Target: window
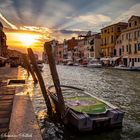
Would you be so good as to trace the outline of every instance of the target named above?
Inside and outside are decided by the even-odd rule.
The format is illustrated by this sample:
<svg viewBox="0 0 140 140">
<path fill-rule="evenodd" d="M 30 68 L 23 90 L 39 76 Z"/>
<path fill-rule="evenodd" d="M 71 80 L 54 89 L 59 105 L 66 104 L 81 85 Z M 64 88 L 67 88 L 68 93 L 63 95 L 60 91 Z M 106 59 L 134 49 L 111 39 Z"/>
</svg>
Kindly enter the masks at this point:
<svg viewBox="0 0 140 140">
<path fill-rule="evenodd" d="M 118 32 L 120 32 L 120 27 L 117 28 Z"/>
<path fill-rule="evenodd" d="M 134 23 L 135 27 L 137 25 L 137 21 L 135 21 Z"/>
<path fill-rule="evenodd" d="M 138 62 L 140 62 L 140 58 L 138 58 Z"/>
<path fill-rule="evenodd" d="M 140 42 L 138 45 L 138 51 L 140 51 Z"/>
<path fill-rule="evenodd" d="M 129 60 L 131 63 L 131 58 Z"/>
<path fill-rule="evenodd" d="M 109 34 L 109 30 L 108 28 L 108 32 Z"/>
<path fill-rule="evenodd" d="M 122 51 L 120 47 L 119 52 L 120 57 L 121 55 L 121 53 Z"/>
<path fill-rule="evenodd" d="M 129 44 L 129 53 L 131 53 L 131 44 Z"/>
<path fill-rule="evenodd" d="M 135 58 L 135 62 L 137 62 L 137 58 Z"/>
<path fill-rule="evenodd" d="M 114 42 L 114 38 L 112 34 L 111 39 L 111 43 L 113 43 Z"/>
<path fill-rule="evenodd" d="M 134 37 L 136 40 L 137 36 L 137 31 L 135 31 L 134 33 Z"/>
<path fill-rule="evenodd" d="M 134 52 L 136 53 L 137 51 L 137 44 L 135 44 Z"/>
<path fill-rule="evenodd" d="M 114 56 L 116 56 L 116 49 L 114 49 Z"/>
<path fill-rule="evenodd" d="M 124 52 L 124 46 L 122 46 L 122 52 Z"/>
<path fill-rule="evenodd" d="M 129 39 L 131 39 L 131 33 L 127 34 L 129 35 Z"/>
<path fill-rule="evenodd" d="M 126 47 L 126 52 L 128 52 L 128 44 Z"/>
<path fill-rule="evenodd" d="M 106 37 L 105 39 L 105 46 L 106 44 Z"/>
<path fill-rule="evenodd" d="M 111 30 L 112 30 L 113 33 L 113 26 Z"/>
<path fill-rule="evenodd" d="M 94 51 L 94 49 L 92 45 L 90 51 Z"/>
<path fill-rule="evenodd" d="M 140 37 L 140 29 L 138 32 L 138 37 Z"/>
<path fill-rule="evenodd" d="M 59 55 L 61 59 L 61 51 L 59 51 Z"/>
<path fill-rule="evenodd" d="M 124 33 L 122 36 L 122 40 L 124 40 Z"/>
<path fill-rule="evenodd" d="M 131 23 L 129 23 L 129 27 L 131 27 Z"/>
<path fill-rule="evenodd" d="M 128 33 L 126 33 L 126 39 L 128 39 Z"/>
</svg>

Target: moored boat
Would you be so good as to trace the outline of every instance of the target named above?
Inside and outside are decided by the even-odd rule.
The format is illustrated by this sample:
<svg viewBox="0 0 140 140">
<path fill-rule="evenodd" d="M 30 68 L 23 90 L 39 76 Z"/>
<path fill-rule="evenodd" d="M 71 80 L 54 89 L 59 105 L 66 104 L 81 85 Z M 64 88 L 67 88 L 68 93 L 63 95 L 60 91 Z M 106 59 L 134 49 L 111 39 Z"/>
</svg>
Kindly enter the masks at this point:
<svg viewBox="0 0 140 140">
<path fill-rule="evenodd" d="M 73 65 L 73 61 L 69 61 L 68 60 L 67 65 L 72 66 Z"/>
<path fill-rule="evenodd" d="M 39 70 L 42 72 L 43 70 L 44 65 L 42 64 L 37 64 Z M 31 66 L 34 71 L 34 68 L 31 64 Z"/>
<path fill-rule="evenodd" d="M 134 71 L 139 71 L 140 69 L 136 67 L 127 67 L 124 65 L 120 65 L 116 66 L 113 68 L 121 70 Z"/>
<path fill-rule="evenodd" d="M 87 65 L 87 67 L 94 68 L 101 68 L 102 66 L 103 65 L 99 62 L 100 61 L 96 59 L 92 59 L 92 61 L 91 59 Z"/>
<path fill-rule="evenodd" d="M 61 85 L 62 93 L 64 98 L 65 104 L 65 111 L 62 117 L 63 122 L 68 125 L 69 124 L 73 126 L 79 130 L 80 131 L 95 131 L 95 132 L 100 130 L 105 129 L 115 128 L 122 127 L 122 123 L 124 115 L 124 112 L 122 111 L 117 107 L 116 107 L 109 103 L 92 95 L 89 93 L 79 88 L 68 86 Z M 54 86 L 49 86 L 51 87 L 48 87 L 49 94 L 55 106 L 55 109 L 58 111 L 56 112 L 60 112 L 60 108 L 56 92 Z"/>
</svg>

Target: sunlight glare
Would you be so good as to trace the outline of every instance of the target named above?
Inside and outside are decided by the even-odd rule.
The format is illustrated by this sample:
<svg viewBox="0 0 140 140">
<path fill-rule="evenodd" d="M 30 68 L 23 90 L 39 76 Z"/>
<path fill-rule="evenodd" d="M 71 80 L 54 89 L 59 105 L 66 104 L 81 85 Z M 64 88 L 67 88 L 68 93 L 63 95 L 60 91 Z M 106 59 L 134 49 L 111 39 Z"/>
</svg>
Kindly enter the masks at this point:
<svg viewBox="0 0 140 140">
<path fill-rule="evenodd" d="M 19 40 L 27 47 L 28 47 L 34 43 L 38 41 L 36 40 L 40 37 L 37 35 L 26 34 L 22 34 L 20 35 L 19 36 Z"/>
</svg>

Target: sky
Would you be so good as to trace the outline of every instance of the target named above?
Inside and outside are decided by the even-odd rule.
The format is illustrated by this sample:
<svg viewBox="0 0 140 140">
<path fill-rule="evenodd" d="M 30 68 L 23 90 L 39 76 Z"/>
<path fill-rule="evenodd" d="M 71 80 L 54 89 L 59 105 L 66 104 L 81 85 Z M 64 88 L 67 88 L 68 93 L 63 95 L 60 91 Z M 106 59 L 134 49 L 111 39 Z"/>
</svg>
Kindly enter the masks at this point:
<svg viewBox="0 0 140 140">
<path fill-rule="evenodd" d="M 51 39 L 49 38 L 54 38 L 58 39 L 62 41 L 65 38 L 75 36 L 82 31 L 86 32 L 90 30 L 93 32 L 100 32 L 100 29 L 110 24 L 118 22 L 123 21 L 127 22 L 129 18 L 133 15 L 140 16 L 140 0 L 0 0 L 0 20 L 6 28 L 7 36 L 10 34 L 9 39 L 12 38 L 12 33 L 22 32 L 22 31 L 30 33 L 34 33 L 38 36 L 37 40 L 44 40 L 41 38 Z M 43 37 L 39 36 L 43 32 Z"/>
</svg>

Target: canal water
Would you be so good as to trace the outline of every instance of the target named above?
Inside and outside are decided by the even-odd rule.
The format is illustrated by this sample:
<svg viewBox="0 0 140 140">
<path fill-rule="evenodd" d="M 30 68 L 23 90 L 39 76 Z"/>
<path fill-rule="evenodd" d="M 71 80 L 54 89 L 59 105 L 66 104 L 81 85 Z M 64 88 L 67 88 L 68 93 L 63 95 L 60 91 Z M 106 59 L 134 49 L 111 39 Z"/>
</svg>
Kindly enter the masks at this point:
<svg viewBox="0 0 140 140">
<path fill-rule="evenodd" d="M 35 107 L 36 112 L 41 128 L 44 139 L 49 140 L 140 140 L 140 72 L 129 71 L 125 71 L 117 70 L 109 68 L 90 68 L 73 66 L 69 66 L 57 65 L 57 68 L 61 84 L 69 85 L 79 87 L 84 89 L 92 94 L 105 100 L 121 108 L 125 113 L 123 124 L 123 128 L 121 129 L 113 130 L 108 132 L 104 132 L 97 134 L 80 134 L 76 133 L 72 130 L 65 128 L 61 123 L 55 123 L 48 119 L 46 113 L 46 109 L 41 92 L 38 85 L 35 86 L 33 90 L 32 100 Z M 49 66 L 45 63 L 43 70 L 43 76 L 46 86 L 53 84 L 50 73 Z"/>
</svg>

